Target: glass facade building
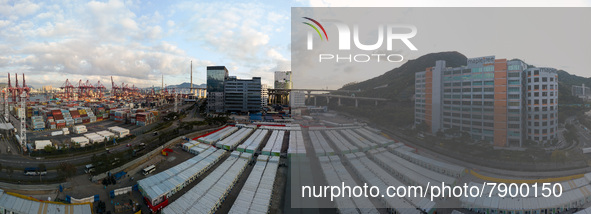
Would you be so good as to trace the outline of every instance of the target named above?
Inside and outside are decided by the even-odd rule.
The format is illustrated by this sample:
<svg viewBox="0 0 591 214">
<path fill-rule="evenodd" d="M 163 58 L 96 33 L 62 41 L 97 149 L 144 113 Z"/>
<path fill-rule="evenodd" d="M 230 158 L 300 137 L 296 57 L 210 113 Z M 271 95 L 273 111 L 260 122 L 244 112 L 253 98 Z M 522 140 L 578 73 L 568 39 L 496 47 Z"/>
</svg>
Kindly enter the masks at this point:
<svg viewBox="0 0 591 214">
<path fill-rule="evenodd" d="M 260 112 L 262 107 L 261 102 L 262 95 L 261 94 L 261 77 L 254 77 L 251 79 L 239 79 L 234 76 L 227 78 L 225 84 L 225 88 L 224 92 L 225 96 L 224 107 L 226 112 Z"/>
<path fill-rule="evenodd" d="M 207 111 L 210 112 L 220 113 L 224 111 L 224 84 L 229 75 L 227 68 L 224 66 L 208 66 L 207 69 Z"/>
<path fill-rule="evenodd" d="M 450 129 L 470 133 L 473 139 L 492 142 L 496 146 L 522 146 L 525 139 L 541 142 L 548 142 L 557 138 L 557 74 L 555 69 L 549 68 L 529 68 L 522 60 L 515 60 L 497 59 L 493 56 L 469 58 L 466 66 L 451 68 L 445 66 L 445 61 L 437 61 L 435 66 L 415 74 L 415 124 L 425 123 L 433 134 L 437 132 Z"/>
</svg>

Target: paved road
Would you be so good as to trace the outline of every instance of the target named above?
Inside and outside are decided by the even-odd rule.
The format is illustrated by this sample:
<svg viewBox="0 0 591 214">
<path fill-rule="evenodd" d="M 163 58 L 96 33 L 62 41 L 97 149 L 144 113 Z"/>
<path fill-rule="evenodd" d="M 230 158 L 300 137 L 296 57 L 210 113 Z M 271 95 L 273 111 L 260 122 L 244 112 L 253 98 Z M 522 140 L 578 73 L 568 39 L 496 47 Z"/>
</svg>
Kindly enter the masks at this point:
<svg viewBox="0 0 591 214">
<path fill-rule="evenodd" d="M 0 155 L 0 163 L 5 169 L 7 165 L 15 169 L 12 178 L 19 178 L 25 180 L 32 179 L 31 176 L 24 176 L 22 170 L 27 167 L 37 167 L 41 163 L 45 164 L 49 168 L 53 168 L 58 167 L 59 163 L 66 162 L 76 165 L 78 165 L 90 162 L 93 155 L 99 155 L 107 152 L 104 150 L 100 150 L 92 153 L 82 155 L 63 158 L 47 159 L 39 158 L 35 158 L 13 153 L 14 154 L 4 154 Z M 128 149 L 127 144 L 137 145 L 153 137 L 152 133 L 146 133 L 135 138 L 130 142 L 112 147 L 109 150 L 113 152 L 119 152 Z M 161 131 L 163 132 L 174 129 L 178 127 L 178 123 L 176 122 L 169 127 Z M 57 176 L 57 171 L 49 171 L 47 177 L 53 177 Z M 77 174 L 84 174 L 83 170 L 84 166 L 79 166 L 77 169 Z M 188 108 L 191 105 L 184 105 L 179 108 L 180 109 Z M 171 109 L 174 108 L 174 105 L 167 107 Z"/>
<path fill-rule="evenodd" d="M 490 173 L 496 175 L 500 175 L 513 178 L 531 178 L 554 177 L 559 177 L 572 175 L 577 174 L 586 173 L 591 171 L 591 167 L 587 167 L 583 168 L 575 169 L 552 171 L 539 171 L 535 172 L 531 171 L 520 171 L 500 169 L 489 167 L 478 165 L 480 164 L 466 162 L 440 153 L 424 147 L 420 144 L 413 142 L 414 139 L 404 136 L 398 133 L 395 133 L 387 129 L 381 129 L 386 133 L 391 136 L 401 139 L 404 143 L 409 144 L 414 147 L 417 148 L 419 153 L 425 153 L 432 157 L 437 157 L 434 159 L 439 159 L 458 165 L 463 166 L 469 169 L 475 169 L 486 174 Z M 409 140 L 402 140 L 404 138 Z"/>
</svg>

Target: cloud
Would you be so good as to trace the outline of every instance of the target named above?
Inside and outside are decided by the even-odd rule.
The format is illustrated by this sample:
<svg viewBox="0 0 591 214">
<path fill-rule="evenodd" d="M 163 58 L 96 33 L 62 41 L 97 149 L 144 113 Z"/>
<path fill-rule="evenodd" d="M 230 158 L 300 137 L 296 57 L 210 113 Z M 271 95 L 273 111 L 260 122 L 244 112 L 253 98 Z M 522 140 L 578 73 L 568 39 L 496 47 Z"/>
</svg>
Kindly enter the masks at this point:
<svg viewBox="0 0 591 214">
<path fill-rule="evenodd" d="M 525 0 L 511 0 L 489 1 L 452 0 L 445 1 L 435 0 L 396 1 L 368 0 L 361 1 L 351 0 L 309 0 L 308 3 L 310 7 L 582 7 L 580 6 L 586 7 L 591 6 L 591 2 L 586 0 L 566 0 L 562 1 L 544 0 L 535 1 Z"/>
<path fill-rule="evenodd" d="M 164 79 L 178 81 L 188 81 L 189 62 L 193 60 L 193 68 L 203 70 L 207 65 L 224 64 L 231 68 L 234 75 L 240 75 L 244 78 L 259 76 L 272 81 L 272 70 L 289 63 L 289 49 L 282 43 L 289 40 L 289 35 L 285 35 L 284 25 L 289 27 L 289 8 L 279 9 L 274 6 L 258 3 L 241 3 L 219 2 L 201 3 L 187 2 L 174 5 L 155 3 L 142 4 L 134 0 L 117 0 L 78 2 L 45 2 L 39 3 L 27 1 L 9 2 L 0 0 L 0 72 L 25 73 L 30 84 L 59 86 L 67 79 L 109 82 L 111 75 L 123 81 L 142 86 L 160 85 L 161 73 L 168 76 Z M 194 80 L 203 78 L 194 76 Z M 278 38 L 284 40 L 278 43 Z"/>
<path fill-rule="evenodd" d="M 284 38 L 288 42 L 289 34 L 281 33 L 284 25 L 289 26 L 289 17 L 283 14 L 289 14 L 289 10 L 282 11 L 260 3 L 238 3 L 214 2 L 212 3 L 183 3 L 174 7 L 176 12 L 182 11 L 189 12 L 193 14 L 188 21 L 188 30 L 193 37 L 187 39 L 197 41 L 198 47 L 222 55 L 227 61 L 232 62 L 239 71 L 235 72 L 238 77 L 248 78 L 259 75 L 265 81 L 272 82 L 274 69 L 287 63 L 288 59 L 284 56 L 289 50 L 273 43 Z"/>
<path fill-rule="evenodd" d="M 43 85 L 51 84 L 55 86 L 61 85 L 67 79 L 85 80 L 110 82 L 110 76 L 115 76 L 122 81 L 133 83 L 137 86 L 148 86 L 161 79 L 161 74 L 177 76 L 189 69 L 189 63 L 192 59 L 194 67 L 210 65 L 210 61 L 188 56 L 186 52 L 173 43 L 162 41 L 163 31 L 157 20 L 162 18 L 158 11 L 140 16 L 132 11 L 133 2 L 124 2 L 116 0 L 104 2 L 91 1 L 84 4 L 60 5 L 39 5 L 27 2 L 10 5 L 0 2 L 0 15 L 22 17 L 30 14 L 32 18 L 15 20 L 0 20 L 0 72 L 24 73 L 29 77 L 27 83 Z M 26 6 L 27 10 L 17 13 L 9 11 Z M 175 25 L 171 19 L 167 24 Z"/>
<path fill-rule="evenodd" d="M 5 1 L 1 1 L 0 4 L 0 16 L 3 17 L 8 17 L 11 19 L 18 19 L 32 14 L 36 12 L 41 8 L 40 4 L 36 4 L 29 1 L 19 1 L 15 2 Z"/>
</svg>

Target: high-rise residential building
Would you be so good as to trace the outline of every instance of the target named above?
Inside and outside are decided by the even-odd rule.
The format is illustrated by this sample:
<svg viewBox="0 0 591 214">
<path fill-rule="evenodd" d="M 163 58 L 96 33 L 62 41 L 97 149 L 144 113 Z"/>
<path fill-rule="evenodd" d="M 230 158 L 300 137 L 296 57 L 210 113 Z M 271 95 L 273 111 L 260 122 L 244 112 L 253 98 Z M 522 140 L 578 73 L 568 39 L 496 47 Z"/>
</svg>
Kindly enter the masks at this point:
<svg viewBox="0 0 591 214">
<path fill-rule="evenodd" d="M 53 88 L 51 85 L 45 85 L 47 86 L 42 86 L 42 90 L 40 91 L 45 92 L 52 92 Z"/>
<path fill-rule="evenodd" d="M 268 94 L 268 85 L 266 84 L 261 84 L 261 106 L 264 107 L 268 106 L 269 95 Z"/>
<path fill-rule="evenodd" d="M 585 86 L 585 84 L 583 84 L 580 86 L 573 85 L 571 91 L 572 91 L 572 95 L 578 97 L 582 99 L 586 99 L 586 100 L 591 98 L 591 90 L 590 88 Z"/>
<path fill-rule="evenodd" d="M 526 139 L 538 142 L 548 142 L 557 138 L 557 109 L 558 83 L 556 70 L 551 68 L 528 68 L 527 64 L 520 60 L 497 59 L 493 56 L 469 58 L 466 66 L 451 68 L 446 66 L 446 62 L 441 60 L 435 62 L 435 66 L 420 72 L 415 73 L 415 125 L 425 123 L 432 134 L 441 131 L 452 129 L 469 133 L 473 139 L 492 142 L 494 146 L 522 146 Z"/>
<path fill-rule="evenodd" d="M 292 80 L 292 72 L 290 71 L 275 71 L 274 78 L 274 89 L 292 89 L 293 85 Z"/>
<path fill-rule="evenodd" d="M 261 77 L 254 77 L 251 79 L 239 79 L 234 76 L 230 76 L 225 82 L 224 97 L 224 108 L 226 112 L 260 112 L 262 107 L 261 106 Z"/>
<path fill-rule="evenodd" d="M 209 112 L 220 113 L 224 112 L 224 84 L 229 75 L 227 68 L 224 66 L 207 66 L 207 111 Z"/>
</svg>

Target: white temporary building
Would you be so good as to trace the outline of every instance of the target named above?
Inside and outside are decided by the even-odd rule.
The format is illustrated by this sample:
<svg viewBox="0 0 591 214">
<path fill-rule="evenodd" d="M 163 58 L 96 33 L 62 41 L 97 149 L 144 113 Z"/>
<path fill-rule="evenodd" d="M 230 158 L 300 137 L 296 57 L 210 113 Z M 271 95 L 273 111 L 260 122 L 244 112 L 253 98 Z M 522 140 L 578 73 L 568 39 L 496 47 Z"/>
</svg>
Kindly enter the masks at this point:
<svg viewBox="0 0 591 214">
<path fill-rule="evenodd" d="M 463 175 L 465 171 L 465 167 L 463 167 L 433 159 L 423 156 L 417 154 L 412 151 L 416 150 L 407 146 L 400 146 L 392 150 L 393 153 L 411 162 L 421 166 L 428 169 L 444 174 L 454 177 L 459 177 Z"/>
<path fill-rule="evenodd" d="M 84 137 L 73 137 L 72 139 L 71 137 L 71 142 L 74 143 L 78 144 L 82 147 L 84 147 L 91 142 L 90 141 L 88 138 Z"/>
<path fill-rule="evenodd" d="M 85 137 L 89 139 L 91 143 L 101 143 L 105 141 L 105 137 L 102 136 L 95 133 L 86 133 L 88 134 L 84 134 L 84 138 Z"/>
<path fill-rule="evenodd" d="M 394 140 L 389 139 L 385 137 L 374 132 L 370 131 L 365 128 L 356 128 L 358 129 L 353 129 L 357 132 L 362 136 L 367 138 L 372 141 L 381 145 L 389 145 L 395 143 Z"/>
<path fill-rule="evenodd" d="M 384 170 L 362 153 L 356 153 L 354 154 L 347 154 L 346 157 L 349 162 L 352 169 L 361 179 L 369 185 L 376 186 L 381 189 L 386 189 L 390 186 L 405 186 L 405 184 L 395 178 L 388 172 Z M 410 214 L 411 213 L 421 213 L 417 210 L 414 209 L 417 207 L 429 213 L 434 209 L 436 203 L 427 198 L 413 197 L 406 197 L 402 198 L 398 197 L 386 197 L 381 199 L 382 201 L 388 208 L 395 210 L 400 213 Z"/>
<path fill-rule="evenodd" d="M 253 153 L 257 150 L 258 150 L 268 132 L 270 132 L 268 130 L 258 129 L 255 132 L 240 145 L 236 148 L 236 150 L 242 152 Z"/>
<path fill-rule="evenodd" d="M 211 145 L 202 143 L 197 143 L 196 145 L 190 148 L 188 152 L 195 155 L 201 154 L 203 152 L 207 150 L 211 147 Z"/>
<path fill-rule="evenodd" d="M 582 186 L 573 188 L 569 190 L 563 190 L 561 197 L 542 197 L 539 195 L 541 190 L 538 188 L 538 197 L 535 197 L 533 188 L 530 186 L 530 190 L 528 197 L 523 197 L 519 196 L 519 200 L 509 197 L 499 197 L 498 195 L 499 191 L 488 189 L 482 194 L 491 195 L 491 197 L 480 198 L 466 197 L 460 197 L 460 202 L 464 208 L 477 212 L 494 213 L 521 213 L 525 212 L 532 213 L 558 213 L 573 208 L 579 208 L 591 201 L 591 185 L 585 184 Z M 571 184 L 572 180 L 561 182 L 562 186 Z M 483 185 L 480 183 L 470 182 L 469 186 L 476 185 Z M 509 192 L 516 193 L 517 189 L 510 189 Z M 523 192 L 528 190 L 522 190 Z"/>
<path fill-rule="evenodd" d="M 130 133 L 129 129 L 122 128 L 117 126 L 112 126 L 114 127 L 109 127 L 107 130 L 114 133 L 117 137 L 122 138 L 130 134 Z"/>
<path fill-rule="evenodd" d="M 370 149 L 377 148 L 378 146 L 379 145 L 361 136 L 352 130 L 350 129 L 342 129 L 344 130 L 340 130 L 340 133 L 350 140 L 351 143 L 356 145 L 357 147 L 361 148 L 362 151 L 366 151 Z"/>
<path fill-rule="evenodd" d="M 320 131 L 309 131 L 310 139 L 313 147 L 317 156 L 332 155 L 336 154 L 335 153 L 321 133 Z"/>
<path fill-rule="evenodd" d="M 342 127 L 335 127 L 317 126 L 312 126 L 314 127 L 309 127 L 309 130 L 323 131 L 330 130 L 338 130 L 353 129 L 360 128 L 360 126 L 356 126 Z"/>
<path fill-rule="evenodd" d="M 35 143 L 35 148 L 38 150 L 43 149 L 48 145 L 52 146 L 52 144 L 50 140 L 36 140 Z"/>
<path fill-rule="evenodd" d="M 270 201 L 272 194 L 273 187 L 278 166 L 279 157 L 275 156 L 259 155 L 257 161 L 234 203 L 229 213 L 269 213 Z"/>
<path fill-rule="evenodd" d="M 116 134 L 112 133 L 114 132 L 106 131 L 100 131 L 95 133 L 105 138 L 110 139 L 117 137 Z"/>
<path fill-rule="evenodd" d="M 87 129 L 85 125 L 78 125 L 73 127 L 73 132 L 77 134 L 79 134 L 86 133 L 87 131 Z"/>
<path fill-rule="evenodd" d="M 341 162 L 339 156 L 325 156 L 319 158 L 321 167 L 328 185 L 335 186 L 343 185 L 350 186 L 361 186 L 353 178 Z M 376 209 L 374 205 L 370 202 L 368 198 L 364 197 L 339 197 L 335 199 L 335 203 L 341 214 L 342 213 L 348 213 L 351 211 L 355 212 L 356 209 L 358 209 L 364 213 L 379 213 Z"/>
<path fill-rule="evenodd" d="M 248 153 L 241 153 L 235 150 L 230 156 L 205 178 L 182 196 L 162 210 L 162 213 L 168 214 L 201 213 L 215 213 L 218 208 L 237 181 L 252 158 L 252 154 Z"/>
<path fill-rule="evenodd" d="M 206 171 L 212 166 L 219 161 L 226 151 L 217 149 L 210 147 L 209 149 L 192 158 L 164 171 L 144 179 L 138 181 L 138 187 L 143 196 L 150 200 L 151 204 L 156 205 L 162 202 L 165 197 L 169 198 L 174 194 L 179 191 L 192 182 Z"/>
<path fill-rule="evenodd" d="M 182 144 L 182 149 L 185 151 L 189 151 L 190 148 L 199 144 L 200 143 L 194 140 L 190 140 L 187 142 Z"/>
<path fill-rule="evenodd" d="M 85 214 L 93 214 L 92 208 L 93 210 L 92 203 L 72 204 L 66 204 L 51 202 L 38 201 L 26 199 L 25 197 L 19 197 L 15 195 L 4 192 L 4 190 L 0 189 L 0 210 L 3 213 L 29 213 L 52 214 L 70 213 Z"/>
<path fill-rule="evenodd" d="M 303 136 L 301 131 L 290 131 L 290 135 L 288 147 L 288 156 L 294 156 L 292 155 L 301 156 L 305 156 L 306 154 L 306 150 L 305 148 Z"/>
<path fill-rule="evenodd" d="M 359 148 L 350 143 L 350 142 L 343 137 L 335 130 L 329 130 L 324 132 L 330 141 L 336 146 L 335 148 L 343 154 L 358 152 L 359 152 Z"/>
<path fill-rule="evenodd" d="M 197 141 L 202 143 L 206 143 L 212 145 L 221 140 L 225 138 L 238 130 L 240 128 L 229 126 L 227 126 L 222 129 L 203 137 L 198 138 Z"/>
<path fill-rule="evenodd" d="M 254 130 L 254 128 L 250 127 L 246 128 L 241 128 L 236 132 L 232 134 L 224 139 L 215 143 L 215 147 L 222 148 L 226 150 L 231 150 L 235 149 L 237 145 L 249 136 Z"/>
<path fill-rule="evenodd" d="M 407 183 L 423 185 L 427 186 L 426 185 L 428 181 L 432 185 L 434 184 L 440 186 L 444 183 L 448 186 L 455 185 L 456 178 L 430 170 L 416 164 L 410 162 L 400 157 L 395 155 L 384 148 L 377 148 L 379 149 L 370 150 L 367 155 L 372 158 L 376 163 L 378 163 L 395 174 L 401 174 L 401 177 L 404 177 L 412 181 Z"/>
<path fill-rule="evenodd" d="M 261 129 L 273 130 L 290 131 L 294 131 L 301 130 L 301 128 L 298 123 L 293 125 L 289 124 L 291 125 L 279 126 L 270 126 L 262 125 L 258 128 Z"/>
<path fill-rule="evenodd" d="M 261 150 L 263 155 L 266 155 L 279 156 L 280 154 L 281 147 L 283 143 L 283 139 L 284 137 L 285 131 L 281 130 L 277 130 L 273 131 L 264 148 Z"/>
</svg>

